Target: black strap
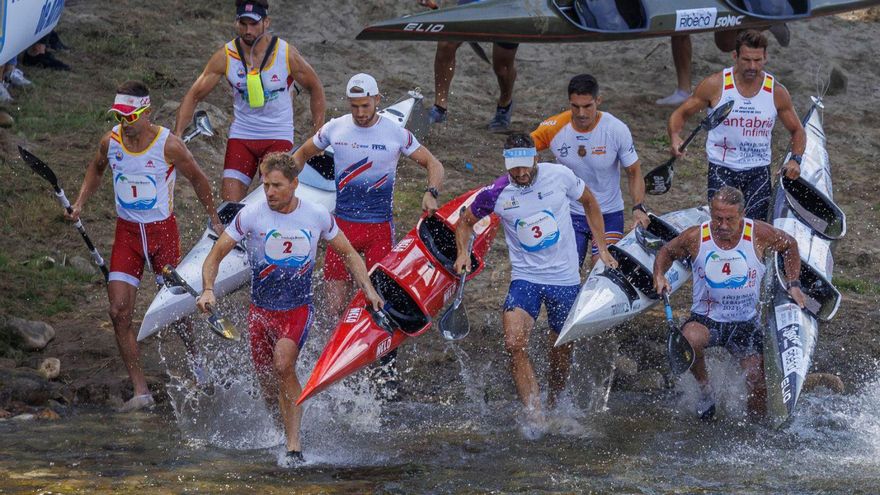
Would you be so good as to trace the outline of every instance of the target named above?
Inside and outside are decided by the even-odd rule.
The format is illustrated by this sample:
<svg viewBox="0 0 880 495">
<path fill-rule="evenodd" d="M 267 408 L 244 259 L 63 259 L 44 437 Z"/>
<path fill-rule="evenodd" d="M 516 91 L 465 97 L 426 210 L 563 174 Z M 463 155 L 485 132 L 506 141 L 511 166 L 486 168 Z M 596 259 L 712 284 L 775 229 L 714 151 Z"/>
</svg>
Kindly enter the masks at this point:
<svg viewBox="0 0 880 495">
<path fill-rule="evenodd" d="M 276 36 L 272 36 L 259 68 L 259 73 L 261 73 L 265 67 L 277 43 L 278 37 Z M 240 40 L 240 36 L 234 39 L 235 46 L 246 73 L 250 71 L 249 70 L 245 58 L 244 53 L 241 47 Z"/>
</svg>

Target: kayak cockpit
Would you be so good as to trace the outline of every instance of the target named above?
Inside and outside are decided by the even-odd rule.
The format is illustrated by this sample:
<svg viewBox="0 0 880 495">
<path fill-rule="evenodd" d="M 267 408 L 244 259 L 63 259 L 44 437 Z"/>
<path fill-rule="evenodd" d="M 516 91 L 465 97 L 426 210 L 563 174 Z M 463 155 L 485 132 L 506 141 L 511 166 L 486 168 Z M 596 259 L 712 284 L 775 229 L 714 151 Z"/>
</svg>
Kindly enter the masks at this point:
<svg viewBox="0 0 880 495">
<path fill-rule="evenodd" d="M 422 219 L 419 225 L 418 232 L 419 237 L 428 251 L 440 265 L 444 267 L 450 274 L 455 274 L 454 263 L 457 256 L 457 250 L 454 230 L 453 231 L 444 220 L 435 215 L 431 215 Z M 471 257 L 471 273 L 477 272 L 480 265 L 480 261 L 472 252 Z"/>
<path fill-rule="evenodd" d="M 553 0 L 553 5 L 564 18 L 577 27 L 583 30 L 606 33 L 643 31 L 647 29 L 648 23 L 645 7 L 640 0 Z"/>
<path fill-rule="evenodd" d="M 799 278 L 801 285 L 801 289 L 805 297 L 805 309 L 817 318 L 824 321 L 831 320 L 839 308 L 841 297 L 840 292 L 812 266 L 802 260 Z M 782 288 L 786 286 L 788 278 L 785 273 L 783 255 L 778 253 L 775 260 L 778 282 Z"/>
<path fill-rule="evenodd" d="M 634 256 L 616 245 L 609 245 L 608 250 L 618 263 L 618 270 L 626 281 L 641 292 L 646 296 L 652 299 L 660 299 L 654 288 L 653 283 L 653 272 Z"/>
<path fill-rule="evenodd" d="M 811 4 L 810 0 L 726 0 L 725 3 L 734 10 L 740 13 L 758 18 L 772 20 L 781 20 L 794 19 L 810 15 L 811 11 Z"/>
<path fill-rule="evenodd" d="M 837 240 L 846 234 L 846 214 L 831 199 L 801 178 L 792 180 L 784 176 L 780 182 L 786 204 L 799 219 L 822 237 L 829 240 Z M 782 197 L 777 197 L 777 201 L 781 201 Z"/>
<path fill-rule="evenodd" d="M 370 278 L 376 290 L 386 303 L 383 309 L 387 320 L 370 311 L 377 323 L 390 333 L 396 328 L 411 336 L 418 335 L 428 328 L 431 319 L 391 275 L 380 266 L 370 274 Z"/>
</svg>

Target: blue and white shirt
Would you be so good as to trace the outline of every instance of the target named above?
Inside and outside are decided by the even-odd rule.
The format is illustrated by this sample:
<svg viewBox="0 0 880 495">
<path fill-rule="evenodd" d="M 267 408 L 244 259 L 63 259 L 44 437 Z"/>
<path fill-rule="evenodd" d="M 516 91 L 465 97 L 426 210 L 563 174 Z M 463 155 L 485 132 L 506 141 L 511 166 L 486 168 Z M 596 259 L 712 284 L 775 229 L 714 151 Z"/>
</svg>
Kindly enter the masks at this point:
<svg viewBox="0 0 880 495">
<path fill-rule="evenodd" d="M 332 240 L 339 232 L 337 224 L 326 208 L 320 205 L 301 200 L 294 211 L 285 214 L 272 210 L 264 198 L 246 205 L 236 216 L 225 231 L 236 243 L 245 238 L 252 271 L 252 301 L 255 306 L 271 310 L 289 310 L 312 302 L 312 276 L 319 239 Z"/>
<path fill-rule="evenodd" d="M 511 279 L 549 285 L 576 285 L 580 283 L 578 256 L 574 232 L 570 214 L 570 201 L 581 198 L 585 189 L 585 183 L 565 166 L 551 163 L 539 163 L 537 175 L 529 187 L 520 187 L 511 182 L 510 176 L 506 173 L 481 191 L 470 206 L 471 212 L 479 219 L 493 212 L 499 215 L 504 229 L 512 270 Z"/>
</svg>

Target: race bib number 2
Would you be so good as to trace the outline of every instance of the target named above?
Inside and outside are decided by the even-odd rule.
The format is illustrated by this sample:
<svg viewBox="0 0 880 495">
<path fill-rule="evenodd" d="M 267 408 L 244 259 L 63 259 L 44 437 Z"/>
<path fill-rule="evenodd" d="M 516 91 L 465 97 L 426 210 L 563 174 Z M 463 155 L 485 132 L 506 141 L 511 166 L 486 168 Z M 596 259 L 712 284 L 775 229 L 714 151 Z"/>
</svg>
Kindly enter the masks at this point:
<svg viewBox="0 0 880 495">
<path fill-rule="evenodd" d="M 268 263 L 280 266 L 293 267 L 302 267 L 310 261 L 311 247 L 311 233 L 307 230 L 303 229 L 292 232 L 283 232 L 273 229 L 265 236 L 265 258 Z"/>
<path fill-rule="evenodd" d="M 559 239 L 559 227 L 554 215 L 547 209 L 523 219 L 516 220 L 516 231 L 519 242 L 522 248 L 529 252 L 537 252 L 555 245 Z"/>
</svg>

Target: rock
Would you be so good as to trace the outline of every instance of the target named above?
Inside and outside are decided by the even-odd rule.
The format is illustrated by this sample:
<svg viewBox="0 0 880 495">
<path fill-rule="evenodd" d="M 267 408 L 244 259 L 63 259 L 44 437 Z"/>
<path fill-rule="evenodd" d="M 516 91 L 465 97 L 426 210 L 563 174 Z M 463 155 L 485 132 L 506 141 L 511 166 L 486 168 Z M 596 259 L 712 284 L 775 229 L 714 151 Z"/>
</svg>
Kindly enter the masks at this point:
<svg viewBox="0 0 880 495">
<path fill-rule="evenodd" d="M 829 95 L 837 95 L 847 93 L 848 77 L 838 66 L 834 66 L 831 71 L 828 84 L 829 84 L 826 94 Z"/>
<path fill-rule="evenodd" d="M 661 390 L 665 388 L 666 382 L 662 374 L 657 369 L 652 369 L 641 372 L 637 375 L 636 379 L 631 388 L 631 390 L 639 392 L 648 392 Z"/>
<path fill-rule="evenodd" d="M 44 405 L 50 399 L 63 398 L 62 387 L 58 384 L 50 382 L 35 370 L 24 368 L 0 369 L 0 407 L 5 407 L 13 402 L 19 401 L 26 404 L 40 406 Z"/>
<path fill-rule="evenodd" d="M 29 413 L 24 413 L 26 414 L 20 414 L 11 418 L 12 420 L 21 421 L 25 421 L 32 420 L 36 417 L 34 415 Z"/>
<path fill-rule="evenodd" d="M 623 355 L 620 355 L 615 358 L 615 370 L 618 375 L 627 377 L 634 376 L 638 373 L 638 363 L 631 357 Z"/>
<path fill-rule="evenodd" d="M 38 258 L 29 260 L 25 263 L 33 267 L 38 270 L 48 270 L 53 268 L 57 263 L 53 257 L 49 256 L 43 256 Z"/>
<path fill-rule="evenodd" d="M 4 409 L 0 409 L 0 419 L 6 419 L 12 416 L 12 413 Z"/>
<path fill-rule="evenodd" d="M 48 380 L 52 380 L 58 377 L 60 373 L 61 365 L 59 358 L 45 358 L 39 366 L 38 370 L 43 377 Z"/>
<path fill-rule="evenodd" d="M 20 349 L 31 351 L 42 350 L 55 336 L 55 331 L 53 327 L 43 322 L 26 320 L 14 317 L 10 317 L 6 319 L 5 326 L 21 339 Z"/>
<path fill-rule="evenodd" d="M 34 415 L 36 419 L 54 421 L 60 419 L 60 415 L 51 409 L 49 407 L 38 412 Z"/>
<path fill-rule="evenodd" d="M 5 369 L 3 368 L 9 369 L 14 368 L 18 366 L 18 362 L 16 359 L 8 358 L 0 358 L 0 369 Z M 3 325 L 1 324 L 0 324 L 1 327 Z"/>
<path fill-rule="evenodd" d="M 818 388 L 824 388 L 834 393 L 839 394 L 844 393 L 845 387 L 841 378 L 836 375 L 829 373 L 809 373 L 806 377 L 802 389 L 803 392 L 810 392 L 815 390 Z"/>
<path fill-rule="evenodd" d="M 72 256 L 67 262 L 68 266 L 72 268 L 81 273 L 91 275 L 96 273 L 97 267 L 89 260 L 84 257 L 80 256 Z"/>
<path fill-rule="evenodd" d="M 14 120 L 12 116 L 8 113 L 0 109 L 0 127 L 4 128 L 8 128 L 14 126 Z"/>
</svg>

